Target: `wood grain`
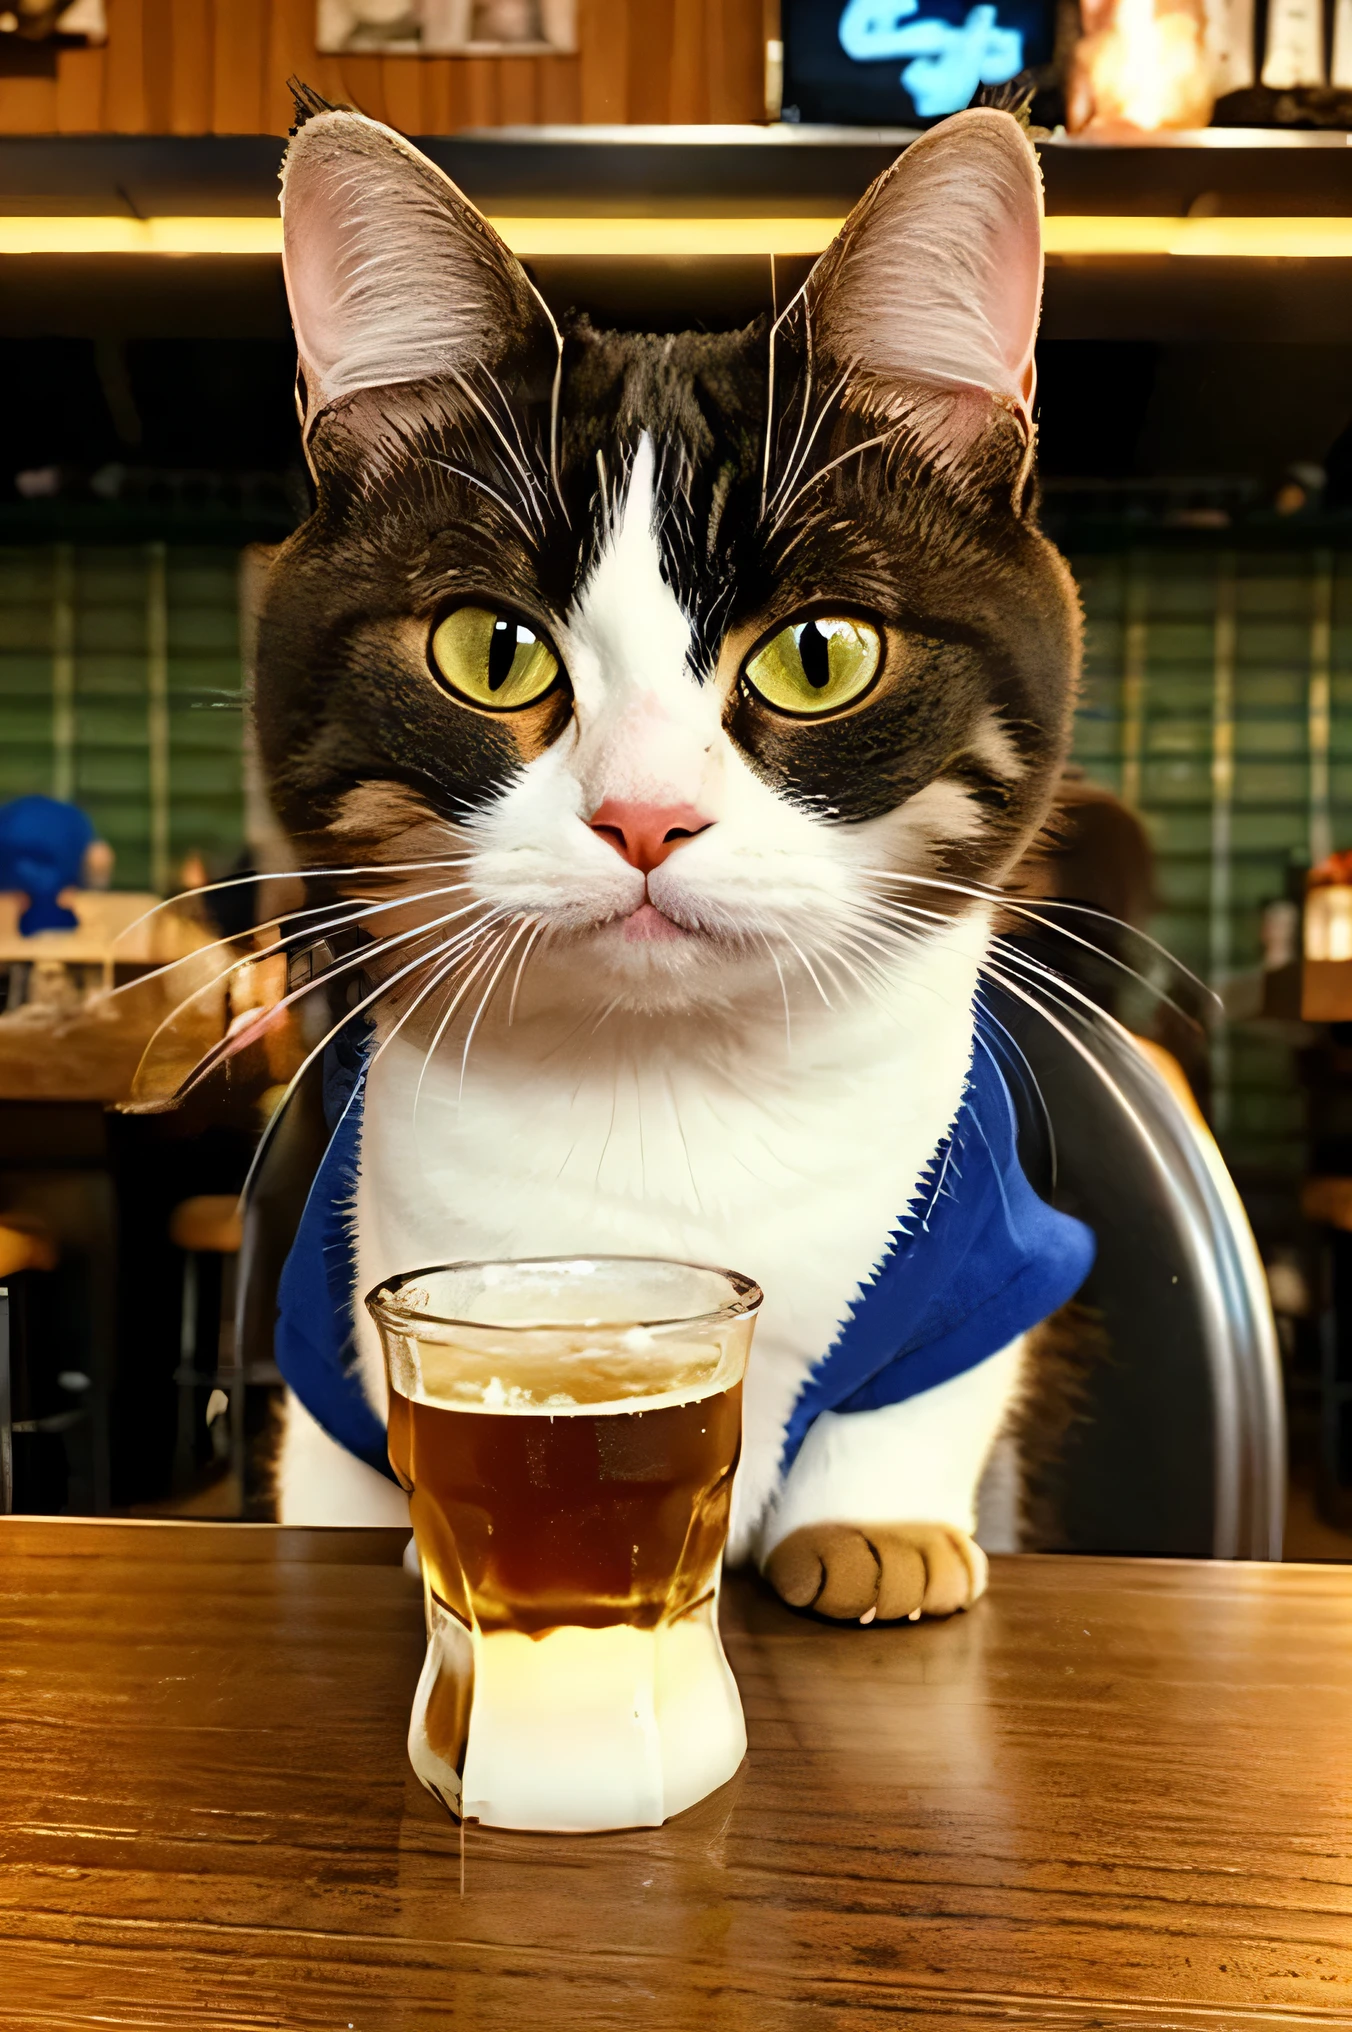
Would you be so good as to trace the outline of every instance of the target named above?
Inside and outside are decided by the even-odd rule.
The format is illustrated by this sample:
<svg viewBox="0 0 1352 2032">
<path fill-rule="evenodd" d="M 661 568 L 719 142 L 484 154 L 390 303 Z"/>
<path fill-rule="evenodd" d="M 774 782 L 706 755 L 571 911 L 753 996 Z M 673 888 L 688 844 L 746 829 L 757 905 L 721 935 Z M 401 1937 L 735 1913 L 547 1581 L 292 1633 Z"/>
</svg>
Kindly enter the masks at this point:
<svg viewBox="0 0 1352 2032">
<path fill-rule="evenodd" d="M 263 131 L 262 90 L 266 56 L 269 7 L 266 0 L 231 0 L 231 5 L 212 5 L 212 131 L 218 133 L 246 133 Z"/>
<path fill-rule="evenodd" d="M 578 39 L 581 70 L 580 81 L 581 119 L 588 123 L 622 122 L 627 118 L 629 50 L 634 7 L 626 0 L 578 0 Z"/>
<path fill-rule="evenodd" d="M 108 37 L 105 47 L 103 121 L 105 131 L 136 133 L 148 131 L 144 0 L 106 0 Z"/>
<path fill-rule="evenodd" d="M 213 63 L 212 7 L 209 0 L 174 0 L 168 24 L 170 78 L 168 118 L 169 131 L 184 135 L 202 134 L 210 129 L 212 101 Z"/>
<path fill-rule="evenodd" d="M 341 74 L 337 59 L 318 56 L 315 44 L 315 7 L 312 0 L 266 0 L 264 26 L 265 43 L 262 76 L 262 131 L 287 133 L 295 120 L 295 107 L 288 81 L 293 74 L 332 100 L 342 101 Z M 212 0 L 218 14 L 229 11 L 229 0 Z"/>
<path fill-rule="evenodd" d="M 675 122 L 699 123 L 709 119 L 707 15 L 706 0 L 675 0 L 670 71 L 668 118 Z"/>
<path fill-rule="evenodd" d="M 465 126 L 524 121 L 760 121 L 763 117 L 763 48 L 769 14 L 764 0 L 579 0 L 579 51 L 574 56 L 433 59 L 319 56 L 314 44 L 315 0 L 108 0 L 109 42 L 100 50 L 62 50 L 55 79 L 0 79 L 0 132 L 287 132 L 294 113 L 285 80 L 293 71 L 327 95 L 412 132 L 449 132 Z"/>
<path fill-rule="evenodd" d="M 58 83 L 55 77 L 9 75 L 0 77 L 0 132 L 23 134 L 41 133 L 55 128 L 58 115 Z"/>
<path fill-rule="evenodd" d="M 402 1744 L 422 1647 L 419 1592 L 399 1568 L 402 1534 L 0 1519 L 0 2027 L 49 2032 L 115 2024 L 230 2032 L 353 2025 L 360 2032 L 411 2032 L 434 2026 L 827 2032 L 967 2026 L 1238 2028 L 1352 2023 L 1352 1574 L 1345 1569 L 1056 1559 L 996 1561 L 988 1599 L 953 1623 L 855 1630 L 800 1619 L 745 1581 L 728 1588 L 723 1622 L 750 1723 L 749 1760 L 724 1791 L 663 1829 L 574 1839 L 468 1829 L 466 1899 L 459 1900 L 456 1827 L 411 1777 Z"/>
<path fill-rule="evenodd" d="M 181 0 L 142 0 L 142 19 L 141 36 L 145 127 L 148 132 L 161 133 L 174 131 L 174 78 L 173 60 L 176 31 L 175 17 Z M 188 53 L 189 70 L 201 73 L 203 52 L 199 49 L 194 60 L 191 49 Z M 195 87 L 195 82 L 181 74 L 177 82 L 192 91 Z"/>
<path fill-rule="evenodd" d="M 383 96 L 386 120 L 403 133 L 427 132 L 423 107 L 423 65 L 419 60 L 396 56 L 381 59 Z"/>
<path fill-rule="evenodd" d="M 733 122 L 765 118 L 765 60 L 762 9 L 749 7 L 727 7 L 722 0 L 707 0 L 709 107 L 707 118 L 716 122 Z"/>
<path fill-rule="evenodd" d="M 102 125 L 104 93 L 105 53 L 104 47 L 90 48 L 69 47 L 59 50 L 57 60 L 56 127 L 60 133 L 78 133 L 98 131 Z"/>
</svg>

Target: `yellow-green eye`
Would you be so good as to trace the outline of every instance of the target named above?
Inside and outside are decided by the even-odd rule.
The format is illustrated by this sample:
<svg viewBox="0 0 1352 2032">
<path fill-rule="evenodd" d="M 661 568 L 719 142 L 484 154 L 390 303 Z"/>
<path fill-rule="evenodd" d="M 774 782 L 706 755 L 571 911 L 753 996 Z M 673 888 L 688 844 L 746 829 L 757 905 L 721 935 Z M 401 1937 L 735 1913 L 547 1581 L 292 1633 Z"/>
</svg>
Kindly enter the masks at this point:
<svg viewBox="0 0 1352 2032">
<path fill-rule="evenodd" d="M 465 605 L 445 616 L 433 629 L 428 649 L 434 671 L 449 687 L 472 704 L 492 710 L 511 711 L 534 703 L 553 687 L 560 667 L 552 650 L 527 623 L 485 607 Z"/>
<path fill-rule="evenodd" d="M 780 711 L 803 716 L 831 712 L 858 698 L 871 683 L 881 663 L 882 643 L 878 629 L 864 621 L 850 618 L 822 617 L 786 626 L 749 660 L 744 673 L 747 681 L 766 703 Z"/>
</svg>

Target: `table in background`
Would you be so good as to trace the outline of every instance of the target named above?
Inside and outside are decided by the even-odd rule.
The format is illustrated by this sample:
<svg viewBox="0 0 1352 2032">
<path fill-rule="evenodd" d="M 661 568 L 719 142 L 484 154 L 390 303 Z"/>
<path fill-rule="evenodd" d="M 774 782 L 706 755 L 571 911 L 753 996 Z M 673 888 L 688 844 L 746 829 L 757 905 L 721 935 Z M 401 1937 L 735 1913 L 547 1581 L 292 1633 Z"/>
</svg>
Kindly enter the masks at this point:
<svg viewBox="0 0 1352 2032">
<path fill-rule="evenodd" d="M 468 1829 L 465 1901 L 459 1900 L 457 1827 L 411 1776 L 402 1745 L 422 1648 L 419 1589 L 399 1568 L 402 1534 L 236 1526 L 0 1521 L 0 2027 L 329 2028 L 399 2032 L 436 2026 L 838 2032 L 897 2025 L 1203 2028 L 1352 2023 L 1352 1570 L 1329 1568 L 1041 1558 L 996 1560 L 988 1599 L 952 1624 L 840 1629 L 795 1616 L 746 1581 L 727 1588 L 723 1626 L 750 1722 L 750 1759 L 728 1788 L 664 1828 L 582 1838 Z"/>
</svg>

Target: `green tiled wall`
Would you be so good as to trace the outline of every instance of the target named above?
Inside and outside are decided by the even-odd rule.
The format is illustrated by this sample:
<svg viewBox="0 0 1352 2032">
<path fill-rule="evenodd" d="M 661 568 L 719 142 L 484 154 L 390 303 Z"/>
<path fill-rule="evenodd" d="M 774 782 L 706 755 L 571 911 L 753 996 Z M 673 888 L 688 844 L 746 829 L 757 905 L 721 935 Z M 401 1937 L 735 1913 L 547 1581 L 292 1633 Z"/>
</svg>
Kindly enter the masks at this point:
<svg viewBox="0 0 1352 2032">
<path fill-rule="evenodd" d="M 1155 843 L 1160 910 L 1152 930 L 1196 973 L 1216 985 L 1259 964 L 1261 905 L 1284 892 L 1289 869 L 1352 843 L 1352 554 L 1325 549 L 1274 552 L 1158 548 L 1072 558 L 1086 612 L 1086 666 L 1076 740 L 1076 757 L 1091 775 L 1136 798 Z M 1216 1057 L 1218 1130 L 1230 1161 L 1242 1174 L 1291 1174 L 1300 1168 L 1302 1107 L 1287 1049 L 1239 1025 L 1221 1037 Z"/>
<path fill-rule="evenodd" d="M 194 850 L 217 862 L 234 858 L 243 829 L 237 550 L 149 544 L 123 547 L 51 545 L 0 549 L 0 799 L 38 790 L 68 796 L 83 806 L 116 851 L 116 886 L 142 889 L 175 883 L 182 860 Z"/>
<path fill-rule="evenodd" d="M 1204 979 L 1242 972 L 1258 963 L 1260 905 L 1283 891 L 1289 867 L 1333 846 L 1352 846 L 1352 551 L 1262 552 L 1156 545 L 1125 553 L 1073 555 L 1087 618 L 1086 666 L 1075 753 L 1089 772 L 1119 790 L 1134 791 L 1157 847 L 1160 906 L 1155 934 Z M 0 550 L 0 798 L 37 789 L 73 794 L 116 848 L 119 887 L 171 882 L 190 850 L 224 863 L 239 849 L 243 827 L 237 550 L 156 545 L 83 548 L 52 544 Z M 1300 1168 L 1300 1104 L 1287 1051 L 1239 1027 L 1220 1042 L 1217 1116 L 1225 1149 L 1240 1170 L 1279 1174 Z"/>
</svg>

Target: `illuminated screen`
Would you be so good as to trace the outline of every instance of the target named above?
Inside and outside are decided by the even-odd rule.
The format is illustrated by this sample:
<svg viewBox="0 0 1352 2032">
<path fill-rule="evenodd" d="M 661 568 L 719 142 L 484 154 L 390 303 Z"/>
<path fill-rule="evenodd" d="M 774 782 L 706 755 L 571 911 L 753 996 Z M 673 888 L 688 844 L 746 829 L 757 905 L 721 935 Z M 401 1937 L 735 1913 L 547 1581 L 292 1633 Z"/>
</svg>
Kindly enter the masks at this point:
<svg viewBox="0 0 1352 2032">
<path fill-rule="evenodd" d="M 784 118 L 804 121 L 864 125 L 923 125 L 967 106 L 980 86 L 1004 84 L 1025 70 L 1048 62 L 1051 54 L 1054 0 L 783 0 Z"/>
</svg>

